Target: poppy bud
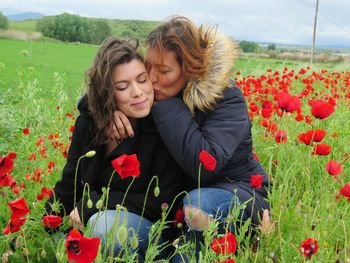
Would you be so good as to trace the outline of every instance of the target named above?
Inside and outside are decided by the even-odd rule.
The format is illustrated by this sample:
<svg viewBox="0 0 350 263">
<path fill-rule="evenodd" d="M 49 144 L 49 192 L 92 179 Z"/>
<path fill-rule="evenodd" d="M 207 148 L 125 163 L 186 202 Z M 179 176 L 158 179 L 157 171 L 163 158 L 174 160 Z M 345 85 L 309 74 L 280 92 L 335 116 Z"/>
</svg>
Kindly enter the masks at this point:
<svg viewBox="0 0 350 263">
<path fill-rule="evenodd" d="M 128 234 L 128 232 L 125 226 L 120 226 L 117 231 L 117 239 L 120 245 L 123 245 L 126 241 Z"/>
<path fill-rule="evenodd" d="M 101 199 L 97 201 L 96 206 L 97 209 L 101 209 L 103 206 L 103 200 Z"/>
<path fill-rule="evenodd" d="M 90 210 L 92 208 L 93 204 L 91 199 L 88 199 L 87 204 L 87 206 Z"/>
<path fill-rule="evenodd" d="M 169 207 L 170 206 L 166 203 L 162 203 L 161 206 L 162 211 L 165 212 Z"/>
<path fill-rule="evenodd" d="M 160 192 L 160 190 L 158 186 L 157 185 L 154 189 L 154 196 L 157 197 L 159 196 Z"/>
<path fill-rule="evenodd" d="M 91 157 L 95 156 L 96 152 L 97 151 L 91 150 L 93 151 L 88 151 L 85 155 L 85 157 L 91 158 Z"/>
<path fill-rule="evenodd" d="M 46 252 L 43 248 L 41 252 L 41 257 L 44 258 L 46 258 Z"/>
<path fill-rule="evenodd" d="M 138 238 L 137 238 L 136 234 L 134 234 L 130 241 L 131 248 L 135 250 L 136 249 L 138 248 L 139 244 Z"/>
</svg>

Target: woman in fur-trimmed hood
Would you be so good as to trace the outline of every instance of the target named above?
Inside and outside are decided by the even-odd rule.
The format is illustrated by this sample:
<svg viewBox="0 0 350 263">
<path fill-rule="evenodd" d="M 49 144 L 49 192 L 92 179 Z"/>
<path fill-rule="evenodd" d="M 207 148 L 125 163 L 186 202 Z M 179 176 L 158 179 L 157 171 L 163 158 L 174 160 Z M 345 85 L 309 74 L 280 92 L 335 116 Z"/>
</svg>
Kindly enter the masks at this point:
<svg viewBox="0 0 350 263">
<path fill-rule="evenodd" d="M 146 66 L 154 88 L 156 102 L 152 108 L 151 113 L 160 134 L 164 142 L 177 162 L 188 175 L 188 185 L 193 187 L 188 196 L 184 198 L 184 206 L 185 218 L 188 226 L 193 229 L 200 230 L 207 228 L 211 220 L 210 214 L 225 225 L 226 218 L 232 209 L 244 203 L 245 208 L 238 209 L 238 220 L 231 224 L 231 229 L 250 218 L 253 225 L 258 225 L 263 209 L 269 209 L 269 202 L 266 200 L 269 182 L 264 170 L 253 156 L 252 149 L 251 122 L 248 115 L 245 99 L 240 89 L 231 78 L 233 62 L 237 57 L 237 47 L 233 40 L 216 32 L 212 27 L 196 26 L 188 19 L 184 17 L 173 17 L 162 23 L 150 33 L 147 39 Z M 199 177 L 200 155 L 205 150 L 216 159 L 216 166 L 214 170 L 202 169 Z M 121 134 L 130 133 L 126 128 L 122 129 L 117 130 L 114 135 L 119 139 Z M 251 175 L 259 175 L 256 179 L 262 179 L 262 183 L 255 180 L 251 187 Z M 117 127 L 122 127 L 120 118 L 116 117 L 115 121 Z M 200 177 L 200 189 L 198 182 Z"/>
</svg>

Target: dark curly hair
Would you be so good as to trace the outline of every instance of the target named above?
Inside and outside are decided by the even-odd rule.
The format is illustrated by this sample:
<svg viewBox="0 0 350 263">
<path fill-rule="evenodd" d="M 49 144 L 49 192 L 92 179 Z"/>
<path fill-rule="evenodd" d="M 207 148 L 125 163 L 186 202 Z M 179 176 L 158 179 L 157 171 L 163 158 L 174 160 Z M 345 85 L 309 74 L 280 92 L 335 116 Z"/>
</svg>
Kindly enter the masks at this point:
<svg viewBox="0 0 350 263">
<path fill-rule="evenodd" d="M 138 51 L 139 42 L 135 39 L 131 39 L 125 40 L 117 38 L 109 38 L 102 43 L 95 57 L 91 67 L 88 70 L 86 74 L 87 93 L 88 101 L 88 107 L 97 129 L 94 143 L 98 145 L 107 142 L 106 134 L 106 130 L 110 124 L 110 120 L 112 120 L 114 111 L 117 110 L 114 98 L 114 85 L 112 79 L 112 74 L 116 66 L 127 63 L 135 59 L 144 62 L 143 58 Z"/>
</svg>

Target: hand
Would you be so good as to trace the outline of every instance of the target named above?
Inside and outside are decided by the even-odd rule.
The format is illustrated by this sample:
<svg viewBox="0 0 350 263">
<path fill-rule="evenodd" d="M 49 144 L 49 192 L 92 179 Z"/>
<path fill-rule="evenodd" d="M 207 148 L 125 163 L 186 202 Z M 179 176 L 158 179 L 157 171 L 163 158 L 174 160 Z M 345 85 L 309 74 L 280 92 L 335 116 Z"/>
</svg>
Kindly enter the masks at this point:
<svg viewBox="0 0 350 263">
<path fill-rule="evenodd" d="M 110 127 L 107 132 L 107 136 L 108 138 L 117 140 L 117 142 L 121 142 L 122 141 L 128 137 L 132 137 L 134 136 L 134 132 L 133 130 L 130 122 L 123 112 L 117 110 L 117 111 L 114 112 L 114 117 L 111 123 Z"/>
<path fill-rule="evenodd" d="M 82 230 L 83 228 L 83 226 L 79 215 L 78 210 L 77 208 L 74 208 L 70 214 L 68 220 L 69 218 L 69 225 L 73 226 L 75 228 Z"/>
</svg>

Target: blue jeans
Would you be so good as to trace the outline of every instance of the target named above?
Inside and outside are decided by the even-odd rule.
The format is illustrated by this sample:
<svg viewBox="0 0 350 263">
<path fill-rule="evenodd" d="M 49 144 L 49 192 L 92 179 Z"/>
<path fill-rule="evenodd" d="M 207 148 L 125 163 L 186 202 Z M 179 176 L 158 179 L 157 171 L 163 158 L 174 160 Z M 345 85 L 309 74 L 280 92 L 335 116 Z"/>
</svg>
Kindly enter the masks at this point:
<svg viewBox="0 0 350 263">
<path fill-rule="evenodd" d="M 233 193 L 224 189 L 218 188 L 202 188 L 198 189 L 195 189 L 189 192 L 187 196 L 183 199 L 183 207 L 194 207 L 199 209 L 210 217 L 215 219 L 220 222 L 224 222 L 231 211 L 235 209 L 240 209 L 241 203 L 237 196 Z M 193 227 L 189 224 L 189 220 L 185 218 L 185 220 L 190 229 L 197 231 L 202 231 L 201 229 L 197 229 Z M 240 216 L 237 217 L 241 219 L 243 211 L 240 211 Z M 230 230 L 234 232 L 234 226 L 232 226 Z M 197 199 L 200 198 L 200 200 Z"/>
<path fill-rule="evenodd" d="M 122 210 L 119 213 L 118 222 L 117 226 L 123 225 L 125 219 L 127 218 L 126 227 L 128 230 L 128 239 L 129 241 L 133 234 L 129 229 L 132 228 L 137 231 L 140 221 L 141 221 L 139 230 L 138 230 L 137 234 L 139 242 L 138 251 L 139 262 L 143 262 L 148 245 L 148 236 L 150 229 L 152 225 L 152 222 L 136 214 L 128 212 L 128 213 Z M 89 219 L 88 224 L 92 231 L 92 236 L 96 237 L 100 237 L 102 244 L 105 244 L 107 235 L 111 232 L 116 218 L 116 210 L 107 210 L 95 214 Z M 118 255 L 122 248 L 115 237 L 114 256 Z M 117 233 L 117 227 L 114 232 Z"/>
<path fill-rule="evenodd" d="M 238 214 L 237 218 L 242 220 L 246 220 L 245 213 L 240 207 L 241 203 L 237 196 L 233 193 L 224 189 L 218 188 L 202 188 L 198 189 L 195 189 L 189 192 L 187 196 L 183 200 L 183 207 L 191 207 L 198 208 L 210 217 L 219 221 L 219 232 L 223 232 L 224 228 L 223 224 L 231 211 L 235 209 L 240 209 Z M 186 234 L 188 240 L 191 236 L 195 238 L 196 252 L 197 262 L 198 260 L 198 254 L 200 250 L 200 243 L 203 239 L 202 233 L 203 229 L 197 229 L 190 225 L 189 218 L 184 217 L 188 226 L 192 231 Z M 172 258 L 172 263 L 185 262 L 191 261 L 184 255 L 177 254 Z M 235 228 L 235 225 L 230 225 L 229 231 L 234 232 Z"/>
</svg>

